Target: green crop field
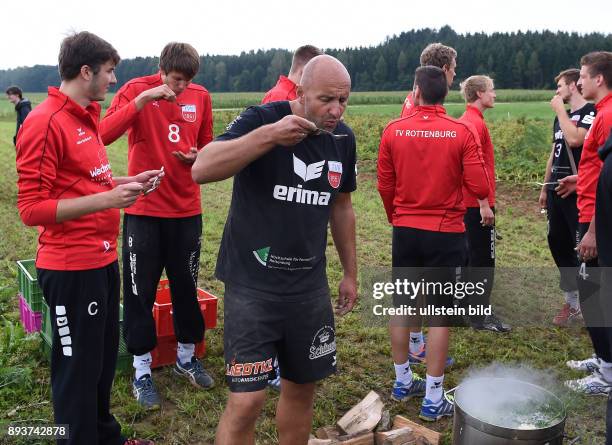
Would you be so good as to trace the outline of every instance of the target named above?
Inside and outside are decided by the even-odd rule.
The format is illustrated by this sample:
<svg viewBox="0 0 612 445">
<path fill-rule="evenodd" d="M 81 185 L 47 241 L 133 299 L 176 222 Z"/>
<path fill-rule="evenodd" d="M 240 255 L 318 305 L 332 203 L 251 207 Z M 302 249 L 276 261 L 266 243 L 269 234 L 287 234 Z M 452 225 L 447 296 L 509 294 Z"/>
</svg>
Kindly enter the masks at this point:
<svg viewBox="0 0 612 445">
<path fill-rule="evenodd" d="M 547 376 L 568 405 L 567 433 L 572 437 L 581 436 L 581 444 L 602 444 L 604 435 L 605 399 L 572 396 L 563 391 L 560 381 L 581 376 L 564 367 L 565 360 L 591 356 L 592 348 L 585 330 L 577 327 L 566 329 L 552 327 L 549 316 L 561 303 L 561 295 L 554 281 L 541 296 L 534 293 L 545 279 L 533 271 L 554 269 L 546 241 L 546 221 L 539 212 L 537 203 L 538 189 L 530 183 L 541 178 L 550 147 L 551 120 L 544 101 L 551 95 L 546 92 L 529 103 L 499 104 L 499 115 L 489 112 L 491 132 L 496 151 L 498 177 L 497 226 L 503 238 L 498 244 L 497 261 L 499 268 L 516 274 L 499 302 L 507 317 L 514 313 L 515 325 L 527 325 L 519 317 L 542 312 L 543 322 L 517 328 L 507 335 L 478 332 L 465 328 L 453 328 L 450 351 L 456 363 L 446 374 L 445 388 L 452 388 L 474 369 L 494 362 L 529 365 Z M 41 341 L 37 335 L 24 335 L 19 323 L 15 260 L 34 257 L 37 231 L 21 224 L 16 209 L 16 189 L 15 154 L 11 140 L 15 126 L 11 119 L 0 120 L 0 220 L 0 407 L 0 422 L 52 422 L 48 364 L 40 348 Z M 131 376 L 124 374 L 117 375 L 113 389 L 112 410 L 121 422 L 125 434 L 151 438 L 162 444 L 210 444 L 228 394 L 224 383 L 222 299 L 220 299 L 218 327 L 206 334 L 208 346 L 205 364 L 219 384 L 209 392 L 199 391 L 174 376 L 171 367 L 155 371 L 154 377 L 163 399 L 162 410 L 149 414 L 138 407 L 131 394 Z M 351 314 L 337 320 L 338 373 L 320 384 L 316 394 L 313 429 L 334 423 L 371 390 L 378 391 L 390 411 L 416 420 L 420 399 L 401 404 L 392 402 L 389 395 L 394 376 L 386 327 L 368 323 L 367 310 L 371 295 L 362 278 L 361 303 Z M 389 265 L 391 257 L 391 232 L 376 190 L 375 166 L 379 135 L 389 119 L 396 116 L 404 95 L 394 93 L 391 105 L 350 106 L 345 119 L 357 136 L 359 164 L 358 190 L 352 195 L 357 217 L 358 262 L 362 272 Z M 231 179 L 202 187 L 204 230 L 199 285 L 222 298 L 224 286 L 213 277 L 217 251 L 231 195 Z M 271 392 L 257 428 L 257 443 L 263 445 L 275 444 L 274 407 L 279 395 Z M 126 174 L 127 142 L 124 137 L 107 149 L 115 175 Z M 330 240 L 328 252 L 328 271 L 333 296 L 341 275 L 339 260 Z M 236 115 L 236 111 L 218 111 L 214 113 L 216 135 Z M 452 421 L 445 420 L 429 426 L 443 433 L 443 444 L 451 444 Z M 240 108 L 255 96 L 236 99 L 234 108 Z M 460 113 L 463 106 L 450 104 L 451 113 Z M 361 93 L 365 98 L 387 93 Z M 521 110 L 530 109 L 530 115 L 515 114 Z M 424 369 L 417 366 L 414 370 L 423 376 Z M 533 307 L 545 297 L 546 303 Z M 230 106 L 233 99 L 223 98 Z"/>
</svg>

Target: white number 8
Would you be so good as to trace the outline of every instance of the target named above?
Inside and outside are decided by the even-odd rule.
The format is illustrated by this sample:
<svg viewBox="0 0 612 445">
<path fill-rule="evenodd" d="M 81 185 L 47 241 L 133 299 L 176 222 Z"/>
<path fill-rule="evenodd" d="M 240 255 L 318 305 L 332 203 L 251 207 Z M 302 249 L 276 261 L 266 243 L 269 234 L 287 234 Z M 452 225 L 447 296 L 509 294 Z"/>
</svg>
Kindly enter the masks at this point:
<svg viewBox="0 0 612 445">
<path fill-rule="evenodd" d="M 180 140 L 180 133 L 179 135 L 180 127 L 176 124 L 170 124 L 168 128 L 169 129 L 168 138 L 170 142 L 174 143 L 178 143 Z"/>
</svg>

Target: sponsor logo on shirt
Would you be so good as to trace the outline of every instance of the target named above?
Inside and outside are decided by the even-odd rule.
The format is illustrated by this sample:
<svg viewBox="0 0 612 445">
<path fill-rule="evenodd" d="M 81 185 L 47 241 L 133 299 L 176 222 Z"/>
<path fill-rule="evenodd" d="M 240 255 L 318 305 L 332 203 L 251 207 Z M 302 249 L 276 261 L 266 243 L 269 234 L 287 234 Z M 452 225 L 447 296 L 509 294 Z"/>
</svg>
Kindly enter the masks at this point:
<svg viewBox="0 0 612 445">
<path fill-rule="evenodd" d="M 196 113 L 196 105 L 194 104 L 185 104 L 181 106 L 182 116 L 185 121 L 190 122 L 195 122 L 197 114 Z"/>
<path fill-rule="evenodd" d="M 593 122 L 595 118 L 594 112 L 591 112 L 587 115 L 586 115 L 583 117 L 581 122 L 586 125 L 592 125 Z"/>
<path fill-rule="evenodd" d="M 268 259 L 270 248 L 271 247 L 265 247 L 260 249 L 259 249 L 252 252 L 259 263 L 266 267 Z"/>
<path fill-rule="evenodd" d="M 301 184 L 296 187 L 276 184 L 273 190 L 273 196 L 276 200 L 293 202 L 301 204 L 315 205 L 328 206 L 331 197 L 331 193 L 321 191 L 305 189 Z M 312 163 L 308 165 L 293 154 L 293 165 L 294 173 L 298 176 L 305 182 L 321 177 L 326 160 L 324 160 Z M 331 176 L 328 176 L 330 184 L 333 185 L 337 179 L 338 172 L 334 171 Z M 338 170 L 338 166 L 334 166 L 335 170 Z M 340 176 L 341 174 L 341 163 L 340 165 Z"/>
<path fill-rule="evenodd" d="M 458 133 L 454 130 L 424 130 L 402 129 L 395 129 L 395 137 L 406 137 L 429 138 L 456 138 Z"/>
<path fill-rule="evenodd" d="M 101 175 L 105 174 L 110 171 L 111 168 L 110 163 L 106 163 L 94 168 L 94 169 L 90 170 L 90 174 L 92 178 L 95 178 Z"/>
<path fill-rule="evenodd" d="M 336 351 L 335 331 L 332 327 L 327 325 L 318 330 L 313 339 L 309 351 L 309 359 L 314 360 L 330 354 L 335 354 Z M 334 363 L 335 361 L 335 355 L 334 356 Z"/>
<path fill-rule="evenodd" d="M 252 251 L 253 255 L 259 264 L 270 269 L 278 269 L 291 271 L 312 269 L 312 265 L 316 258 L 316 256 L 306 257 L 308 258 L 292 255 L 287 255 L 271 254 L 270 252 L 271 248 L 269 246 L 258 249 Z"/>
<path fill-rule="evenodd" d="M 269 373 L 273 371 L 273 359 L 270 358 L 266 360 L 254 362 L 240 363 L 236 363 L 235 359 L 230 363 L 226 363 L 226 375 L 232 377 L 232 383 L 244 383 L 260 381 L 268 379 Z"/>
<path fill-rule="evenodd" d="M 315 179 L 319 178 L 321 176 L 322 172 L 325 162 L 324 160 L 307 165 L 294 154 L 293 159 L 294 172 L 305 182 Z"/>
</svg>

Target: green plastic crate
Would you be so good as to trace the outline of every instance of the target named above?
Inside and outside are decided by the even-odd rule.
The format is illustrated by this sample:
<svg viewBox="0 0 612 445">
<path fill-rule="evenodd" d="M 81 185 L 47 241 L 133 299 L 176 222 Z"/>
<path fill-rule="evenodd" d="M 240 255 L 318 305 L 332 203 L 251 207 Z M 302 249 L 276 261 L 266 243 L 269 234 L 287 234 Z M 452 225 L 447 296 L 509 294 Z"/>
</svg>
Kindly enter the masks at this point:
<svg viewBox="0 0 612 445">
<path fill-rule="evenodd" d="M 132 370 L 133 364 L 133 356 L 127 351 L 127 347 L 123 338 L 123 322 L 122 318 L 123 308 L 120 304 L 120 336 L 116 369 L 120 372 L 128 372 Z M 42 347 L 43 351 L 47 358 L 50 358 L 51 354 L 52 330 L 50 310 L 46 303 L 43 301 L 42 318 L 42 330 L 41 328 Z"/>
<path fill-rule="evenodd" d="M 38 312 L 42 311 L 42 307 L 44 302 L 41 288 L 38 285 L 36 268 L 34 259 L 29 259 L 27 260 L 23 260 L 17 261 L 18 271 L 18 278 L 19 290 L 33 312 Z"/>
</svg>

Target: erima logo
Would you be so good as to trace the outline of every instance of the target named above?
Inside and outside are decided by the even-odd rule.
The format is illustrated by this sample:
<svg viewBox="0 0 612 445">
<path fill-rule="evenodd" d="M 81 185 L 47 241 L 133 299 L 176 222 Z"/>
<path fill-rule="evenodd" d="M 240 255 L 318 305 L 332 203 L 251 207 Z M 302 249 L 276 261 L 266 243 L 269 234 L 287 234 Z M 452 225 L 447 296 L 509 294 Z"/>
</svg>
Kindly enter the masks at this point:
<svg viewBox="0 0 612 445">
<path fill-rule="evenodd" d="M 267 261 L 269 256 L 270 247 L 267 247 L 256 250 L 252 252 L 259 263 L 265 266 L 267 265 Z"/>
<path fill-rule="evenodd" d="M 293 160 L 294 172 L 305 182 L 310 180 L 319 178 L 321 176 L 323 168 L 325 162 L 324 160 L 307 165 L 293 154 Z"/>
<path fill-rule="evenodd" d="M 81 129 L 83 128 L 77 128 L 77 132 L 79 137 L 85 135 L 85 132 Z"/>
<path fill-rule="evenodd" d="M 328 205 L 331 195 L 329 192 L 320 192 L 313 190 L 303 189 L 302 184 L 295 187 L 280 185 L 275 185 L 273 192 L 273 197 L 278 200 L 314 205 Z"/>
<path fill-rule="evenodd" d="M 584 124 L 588 125 L 592 125 L 593 121 L 594 121 L 595 117 L 593 114 L 593 112 L 590 113 L 592 114 L 586 115 L 584 116 L 581 122 Z"/>
<path fill-rule="evenodd" d="M 555 140 L 562 140 L 563 138 L 563 134 L 562 130 L 558 130 L 554 135 Z"/>
</svg>

